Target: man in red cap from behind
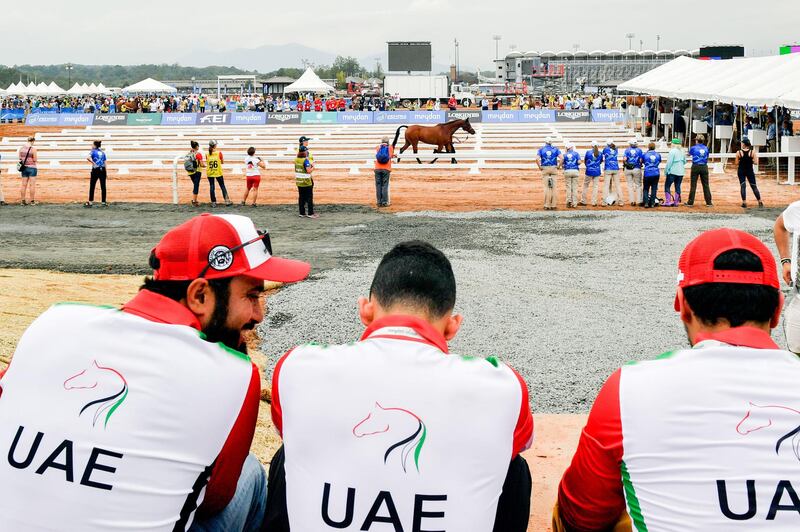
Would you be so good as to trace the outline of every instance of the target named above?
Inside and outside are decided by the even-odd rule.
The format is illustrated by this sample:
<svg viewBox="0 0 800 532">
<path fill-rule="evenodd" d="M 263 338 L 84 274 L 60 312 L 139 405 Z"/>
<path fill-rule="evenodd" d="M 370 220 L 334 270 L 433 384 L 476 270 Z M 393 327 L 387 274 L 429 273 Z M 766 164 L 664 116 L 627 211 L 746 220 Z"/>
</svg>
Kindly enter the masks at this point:
<svg viewBox="0 0 800 532">
<path fill-rule="evenodd" d="M 769 335 L 777 325 L 783 303 L 775 261 L 767 247 L 753 235 L 732 229 L 718 229 L 703 233 L 686 246 L 679 260 L 678 287 L 674 305 L 686 330 L 691 348 L 665 353 L 654 360 L 627 364 L 611 375 L 599 393 L 580 438 L 578 448 L 560 484 L 552 522 L 554 531 L 691 530 L 716 531 L 745 530 L 798 530 L 800 506 L 798 474 L 800 466 L 800 358 L 778 347 Z"/>
<path fill-rule="evenodd" d="M 205 214 L 193 218 L 167 232 L 149 256 L 154 275 L 146 279 L 138 295 L 120 309 L 70 304 L 55 305 L 36 319 L 21 338 L 7 372 L 0 374 L 0 505 L 0 530 L 251 531 L 261 528 L 266 500 L 266 474 L 257 459 L 249 453 L 259 409 L 260 376 L 246 353 L 245 334 L 264 318 L 264 281 L 297 282 L 308 276 L 310 265 L 273 256 L 269 233 L 257 231 L 249 217 Z"/>
</svg>

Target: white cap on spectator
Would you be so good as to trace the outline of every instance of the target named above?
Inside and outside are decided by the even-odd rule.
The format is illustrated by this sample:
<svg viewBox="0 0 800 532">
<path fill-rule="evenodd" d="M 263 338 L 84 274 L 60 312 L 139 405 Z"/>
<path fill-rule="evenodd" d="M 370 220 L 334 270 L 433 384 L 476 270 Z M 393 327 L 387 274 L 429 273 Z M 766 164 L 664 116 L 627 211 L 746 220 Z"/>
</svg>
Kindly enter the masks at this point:
<svg viewBox="0 0 800 532">
<path fill-rule="evenodd" d="M 607 139 L 606 141 L 606 145 L 607 145 L 611 146 L 610 145 L 614 144 L 614 143 L 613 139 Z"/>
<path fill-rule="evenodd" d="M 598 143 L 596 140 L 592 140 L 591 142 L 591 146 L 594 147 L 598 147 L 599 144 Z"/>
</svg>

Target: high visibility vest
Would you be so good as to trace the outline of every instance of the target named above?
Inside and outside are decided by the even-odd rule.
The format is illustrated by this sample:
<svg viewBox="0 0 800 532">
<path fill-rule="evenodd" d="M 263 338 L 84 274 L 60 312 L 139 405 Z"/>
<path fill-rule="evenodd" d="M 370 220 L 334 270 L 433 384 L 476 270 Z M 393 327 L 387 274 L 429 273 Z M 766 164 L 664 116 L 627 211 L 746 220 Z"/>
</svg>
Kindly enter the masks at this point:
<svg viewBox="0 0 800 532">
<path fill-rule="evenodd" d="M 299 187 L 308 187 L 313 185 L 313 181 L 311 176 L 308 172 L 304 164 L 306 158 L 300 157 L 295 158 L 295 175 L 296 185 Z"/>
<path fill-rule="evenodd" d="M 20 340 L 9 369 L 0 381 L 0 530 L 22 532 L 52 530 L 100 532 L 152 530 L 162 532 L 189 529 L 197 505 L 202 503 L 211 468 L 228 438 L 244 402 L 252 374 L 252 365 L 246 356 L 202 339 L 200 332 L 188 326 L 159 323 L 114 308 L 63 304 L 52 307 L 35 320 Z"/>
<path fill-rule="evenodd" d="M 223 177 L 222 166 L 222 162 L 219 151 L 215 151 L 208 154 L 207 161 L 207 177 L 211 178 L 216 177 Z"/>
</svg>

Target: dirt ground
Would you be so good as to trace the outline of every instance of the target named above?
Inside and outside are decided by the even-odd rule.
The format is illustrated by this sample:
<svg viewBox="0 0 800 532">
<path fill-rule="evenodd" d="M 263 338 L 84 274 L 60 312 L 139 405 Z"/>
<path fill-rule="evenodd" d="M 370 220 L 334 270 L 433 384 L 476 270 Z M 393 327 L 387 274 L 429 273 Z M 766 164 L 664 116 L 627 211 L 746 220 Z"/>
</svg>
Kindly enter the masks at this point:
<svg viewBox="0 0 800 532">
<path fill-rule="evenodd" d="M 39 270 L 0 269 L 0 315 L 3 325 L 0 329 L 0 370 L 5 368 L 22 333 L 36 317 L 54 303 L 64 301 L 121 305 L 133 296 L 141 283 L 141 275 L 94 275 L 63 273 Z M 536 440 L 532 448 L 524 454 L 530 467 L 533 480 L 531 519 L 528 530 L 539 532 L 549 529 L 550 512 L 555 499 L 558 482 L 576 447 L 581 428 L 587 416 L 554 414 L 542 415 L 534 414 Z M 271 422 L 268 402 L 262 402 L 255 437 L 251 450 L 265 465 L 281 443 Z M 250 354 L 259 367 L 264 367 L 263 355 L 256 350 L 258 343 L 254 338 L 250 343 Z M 25 287 L 24 293 L 19 290 L 21 286 Z"/>
<path fill-rule="evenodd" d="M 532 167 L 527 170 L 482 169 L 480 174 L 469 174 L 466 168 L 451 169 L 447 161 L 438 161 L 436 170 L 422 170 L 412 161 L 394 165 L 391 180 L 391 206 L 387 211 L 432 210 L 463 211 L 499 209 L 540 210 L 543 204 L 543 185 L 540 172 Z M 110 202 L 147 202 L 168 203 L 172 201 L 171 181 L 172 169 L 134 170 L 129 175 L 118 175 L 112 160 L 109 164 L 108 197 Z M 371 171 L 362 169 L 360 174 L 352 175 L 346 170 L 325 170 L 321 167 L 315 175 L 314 201 L 319 204 L 348 204 L 375 205 L 374 179 Z M 37 200 L 46 203 L 84 202 L 88 198 L 89 172 L 54 168 L 44 165 L 39 171 L 36 187 Z M 263 173 L 258 200 L 260 204 L 292 204 L 298 200 L 292 171 L 268 167 Z M 727 166 L 725 174 L 711 174 L 711 185 L 715 212 L 742 212 L 738 180 L 732 163 Z M 766 206 L 780 207 L 800 198 L 800 187 L 778 186 L 773 175 L 759 175 L 759 186 Z M 7 202 L 19 202 L 18 173 L 0 174 L 0 183 Z M 235 203 L 241 201 L 245 188 L 245 176 L 229 174 L 225 178 L 231 198 Z M 179 199 L 181 203 L 189 204 L 192 183 L 179 167 Z M 0 126 L 0 136 L 23 136 L 31 133 L 34 129 L 14 124 Z M 565 191 L 563 180 L 560 175 L 557 180 L 558 207 L 564 209 Z M 204 178 L 200 190 L 200 202 L 209 202 L 208 183 Z M 704 210 L 701 188 L 695 203 L 694 210 Z M 689 180 L 687 175 L 683 185 L 683 199 L 688 198 Z M 66 128 L 35 128 L 35 131 L 60 131 Z M 752 192 L 748 189 L 749 205 L 756 205 Z M 663 175 L 658 196 L 663 197 Z M 623 183 L 623 194 L 627 199 L 627 189 Z M 669 211 L 689 209 L 682 207 Z"/>
</svg>

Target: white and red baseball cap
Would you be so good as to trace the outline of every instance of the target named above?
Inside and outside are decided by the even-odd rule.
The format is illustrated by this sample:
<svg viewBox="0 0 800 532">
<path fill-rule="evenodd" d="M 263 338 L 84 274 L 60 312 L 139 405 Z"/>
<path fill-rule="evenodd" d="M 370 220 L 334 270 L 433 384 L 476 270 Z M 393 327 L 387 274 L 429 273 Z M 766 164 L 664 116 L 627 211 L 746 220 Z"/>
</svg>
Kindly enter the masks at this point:
<svg viewBox="0 0 800 532">
<path fill-rule="evenodd" d="M 770 251 L 762 241 L 753 235 L 739 230 L 724 228 L 704 232 L 689 243 L 680 255 L 678 281 L 679 291 L 686 287 L 710 283 L 758 284 L 780 289 L 775 259 Z M 758 271 L 719 270 L 714 268 L 714 261 L 720 254 L 735 249 L 741 249 L 754 253 L 760 260 L 764 271 Z M 676 294 L 674 309 L 679 312 L 679 302 Z"/>
<path fill-rule="evenodd" d="M 311 265 L 307 263 L 273 256 L 269 233 L 257 231 L 253 222 L 249 217 L 238 215 L 214 215 L 206 213 L 192 218 L 167 232 L 154 249 L 151 259 L 155 280 L 168 281 L 193 280 L 198 278 L 217 279 L 242 275 L 270 281 L 289 283 L 303 280 L 309 275 Z"/>
</svg>

